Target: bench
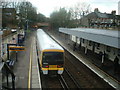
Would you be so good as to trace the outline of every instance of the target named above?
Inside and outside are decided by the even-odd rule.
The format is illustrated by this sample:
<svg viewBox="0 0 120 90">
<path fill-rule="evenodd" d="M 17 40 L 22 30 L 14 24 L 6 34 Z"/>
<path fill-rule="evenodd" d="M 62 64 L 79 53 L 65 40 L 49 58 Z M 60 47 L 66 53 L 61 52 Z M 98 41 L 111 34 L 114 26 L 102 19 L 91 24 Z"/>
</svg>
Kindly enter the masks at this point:
<svg viewBox="0 0 120 90">
<path fill-rule="evenodd" d="M 16 61 L 10 61 L 9 64 L 9 66 L 13 66 L 15 62 Z"/>
<path fill-rule="evenodd" d="M 13 67 L 15 63 L 15 61 L 13 60 L 8 60 L 7 62 L 11 69 L 12 67 L 13 69 Z"/>
</svg>

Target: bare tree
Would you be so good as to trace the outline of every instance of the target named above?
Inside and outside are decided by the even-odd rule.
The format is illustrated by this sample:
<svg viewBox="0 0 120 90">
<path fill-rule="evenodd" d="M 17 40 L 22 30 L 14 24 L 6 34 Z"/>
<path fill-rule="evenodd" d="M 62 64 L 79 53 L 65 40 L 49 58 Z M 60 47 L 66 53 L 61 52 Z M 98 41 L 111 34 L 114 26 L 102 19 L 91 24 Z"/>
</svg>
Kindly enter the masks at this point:
<svg viewBox="0 0 120 90">
<path fill-rule="evenodd" d="M 84 2 L 83 3 L 79 2 L 80 3 L 77 3 L 74 7 L 70 8 L 70 10 L 72 13 L 72 17 L 75 19 L 79 19 L 84 16 L 90 13 L 91 11 L 90 5 Z"/>
<path fill-rule="evenodd" d="M 2 6 L 2 8 L 5 8 L 9 6 L 10 2 L 8 2 L 5 0 L 1 0 L 0 2 Z"/>
<path fill-rule="evenodd" d="M 73 21 L 74 21 L 75 26 L 78 27 L 79 26 L 81 21 L 80 20 L 82 17 L 90 13 L 91 12 L 91 8 L 90 5 L 84 2 L 80 3 L 82 2 L 79 2 L 77 3 L 72 7 L 69 8 L 69 12 L 72 13 L 69 15 L 71 15 L 70 19 Z"/>
<path fill-rule="evenodd" d="M 15 8 L 16 10 L 17 11 L 18 11 L 20 3 L 21 3 L 21 0 L 1 0 L 2 8 Z"/>
</svg>

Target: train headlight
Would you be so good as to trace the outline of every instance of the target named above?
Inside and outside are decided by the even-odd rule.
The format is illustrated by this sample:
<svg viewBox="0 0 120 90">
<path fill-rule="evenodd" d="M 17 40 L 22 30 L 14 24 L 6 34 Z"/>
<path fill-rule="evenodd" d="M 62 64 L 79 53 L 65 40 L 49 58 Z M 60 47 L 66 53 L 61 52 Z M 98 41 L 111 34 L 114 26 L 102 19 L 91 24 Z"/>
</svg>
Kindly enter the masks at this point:
<svg viewBox="0 0 120 90">
<path fill-rule="evenodd" d="M 48 68 L 49 66 L 50 65 L 46 65 L 45 68 Z"/>
</svg>

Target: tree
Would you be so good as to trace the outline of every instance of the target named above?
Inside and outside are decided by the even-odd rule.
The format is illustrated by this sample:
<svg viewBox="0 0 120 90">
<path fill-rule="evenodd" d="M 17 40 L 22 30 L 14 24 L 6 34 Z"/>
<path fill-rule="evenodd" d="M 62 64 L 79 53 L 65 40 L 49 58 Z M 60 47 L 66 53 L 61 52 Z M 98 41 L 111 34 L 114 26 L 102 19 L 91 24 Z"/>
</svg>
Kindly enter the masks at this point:
<svg viewBox="0 0 120 90">
<path fill-rule="evenodd" d="M 39 13 L 37 15 L 37 20 L 35 21 L 40 22 L 46 22 L 46 18 L 43 14 Z"/>
<path fill-rule="evenodd" d="M 2 2 L 1 0 L 2 8 L 15 8 L 16 10 L 17 11 L 19 7 L 20 1 L 15 1 L 7 0 L 3 0 Z"/>
<path fill-rule="evenodd" d="M 66 27 L 78 27 L 80 24 L 80 18 L 81 18 L 86 15 L 90 13 L 91 11 L 90 5 L 86 3 L 76 3 L 74 7 L 70 7 L 69 9 L 64 8 L 60 8 L 58 11 L 54 11 L 50 16 L 50 23 L 53 28 Z"/>
<path fill-rule="evenodd" d="M 68 25 L 68 23 L 70 19 L 70 13 L 68 12 L 67 11 L 65 8 L 60 8 L 59 11 L 54 11 L 50 16 L 50 23 L 53 28 L 63 27 L 67 27 Z"/>
<path fill-rule="evenodd" d="M 1 3 L 2 7 L 3 10 L 2 10 L 3 11 L 2 14 L 3 14 L 2 19 L 4 19 L 2 20 L 2 26 L 3 28 L 9 27 L 10 24 L 10 28 L 12 26 L 12 28 L 16 27 L 18 25 L 18 21 L 16 16 L 19 8 L 19 4 L 21 3 L 19 1 L 3 0 L 0 3 Z M 11 15 L 10 13 L 12 13 Z M 12 19 L 13 17 L 14 19 Z M 7 9 L 8 9 L 8 10 Z M 6 10 L 7 10 L 7 11 Z M 13 14 L 14 14 L 14 15 Z"/>
<path fill-rule="evenodd" d="M 46 22 L 47 20 L 45 16 L 39 13 L 40 14 L 37 14 L 37 10 L 36 7 L 35 7 L 29 2 L 25 0 L 25 2 L 22 0 L 23 1 L 19 0 L 14 0 L 16 1 L 12 0 L 4 0 L 0 1 L 1 5 L 2 3 L 2 8 L 14 8 L 16 11 L 16 22 L 13 23 L 16 23 L 19 27 L 24 28 L 24 27 L 27 28 L 29 24 L 29 27 L 34 26 L 32 25 L 36 24 L 36 22 Z M 3 17 L 4 19 L 4 16 Z"/>
<path fill-rule="evenodd" d="M 75 6 L 70 8 L 71 14 L 72 14 L 72 18 L 77 19 L 79 19 L 84 16 L 90 13 L 91 11 L 90 5 L 86 3 L 82 2 L 84 3 L 78 2 L 80 3 L 75 4 Z"/>
<path fill-rule="evenodd" d="M 71 14 L 71 19 L 73 19 L 72 22 L 73 20 L 74 24 L 73 26 L 77 27 L 80 26 L 80 22 L 82 21 L 80 21 L 82 17 L 83 17 L 91 12 L 91 9 L 89 4 L 82 2 L 84 3 L 78 2 L 80 3 L 75 4 L 75 6 L 70 8 L 69 10 Z"/>
<path fill-rule="evenodd" d="M 37 12 L 35 6 L 34 8 L 30 2 L 21 2 L 19 6 L 19 14 L 20 20 L 19 18 L 20 22 L 19 25 L 23 27 L 23 26 L 28 27 L 25 25 L 29 24 L 29 26 L 33 25 L 36 21 L 37 17 Z"/>
</svg>

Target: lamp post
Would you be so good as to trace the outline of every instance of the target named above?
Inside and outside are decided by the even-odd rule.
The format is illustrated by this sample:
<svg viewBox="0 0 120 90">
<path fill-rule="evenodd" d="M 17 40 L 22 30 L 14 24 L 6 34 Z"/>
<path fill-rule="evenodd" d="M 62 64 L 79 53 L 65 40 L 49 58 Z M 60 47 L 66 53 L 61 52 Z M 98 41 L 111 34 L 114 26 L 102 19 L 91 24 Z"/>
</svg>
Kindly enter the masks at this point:
<svg viewBox="0 0 120 90">
<path fill-rule="evenodd" d="M 0 66 L 2 62 L 2 2 L 0 0 Z M 0 67 L 0 89 L 2 89 L 2 72 L 1 74 L 2 70 Z M 3 65 L 2 64 L 2 66 L 3 66 Z"/>
<path fill-rule="evenodd" d="M 28 30 L 28 24 L 29 20 L 27 18 L 26 23 L 26 30 Z"/>
<path fill-rule="evenodd" d="M 2 29 L 2 3 L 0 1 L 0 62 L 2 61 L 1 57 L 2 59 L 2 32 L 3 34 Z"/>
</svg>

